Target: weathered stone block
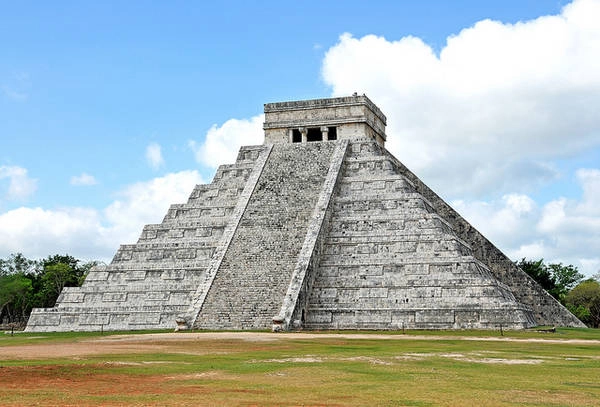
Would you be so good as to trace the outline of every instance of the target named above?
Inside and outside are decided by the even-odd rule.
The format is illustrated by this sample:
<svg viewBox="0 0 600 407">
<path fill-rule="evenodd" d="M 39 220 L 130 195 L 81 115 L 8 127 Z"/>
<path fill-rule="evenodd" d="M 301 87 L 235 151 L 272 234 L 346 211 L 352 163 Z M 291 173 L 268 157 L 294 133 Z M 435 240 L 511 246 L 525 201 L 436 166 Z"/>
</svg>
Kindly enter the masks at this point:
<svg viewBox="0 0 600 407">
<path fill-rule="evenodd" d="M 113 292 L 108 292 L 103 294 L 102 299 L 103 302 L 123 302 L 127 300 L 127 294 L 126 292 L 122 293 L 121 292 L 117 293 Z"/>
<path fill-rule="evenodd" d="M 79 316 L 78 323 L 81 325 L 108 325 L 109 323 L 110 316 L 106 314 L 80 314 Z"/>
<path fill-rule="evenodd" d="M 161 315 L 160 313 L 149 313 L 141 312 L 143 313 L 131 314 L 129 316 L 129 324 L 133 326 L 138 325 L 155 325 L 159 324 Z M 173 324 L 174 326 L 174 319 Z"/>
<path fill-rule="evenodd" d="M 415 311 L 415 322 L 419 323 L 423 322 L 424 323 L 444 324 L 452 326 L 455 322 L 454 317 L 454 310 L 421 310 L 419 311 Z"/>
<path fill-rule="evenodd" d="M 80 303 L 84 301 L 85 295 L 84 293 L 80 292 L 66 292 L 68 293 L 63 292 L 61 296 L 60 301 L 66 303 Z"/>
<path fill-rule="evenodd" d="M 166 280 L 182 280 L 185 276 L 185 270 L 164 270 L 161 275 L 161 279 Z"/>
<path fill-rule="evenodd" d="M 129 272 L 128 272 L 125 278 L 125 279 L 129 281 L 144 280 L 146 277 L 146 271 L 144 270 L 133 270 Z"/>
<path fill-rule="evenodd" d="M 86 276 L 86 281 L 92 282 L 93 281 L 104 281 L 108 279 L 109 273 L 104 271 L 105 272 L 96 271 L 92 271 Z"/>
<path fill-rule="evenodd" d="M 387 297 L 388 293 L 388 288 L 360 288 L 359 291 L 359 297 L 367 297 L 372 298 L 383 297 Z"/>
</svg>

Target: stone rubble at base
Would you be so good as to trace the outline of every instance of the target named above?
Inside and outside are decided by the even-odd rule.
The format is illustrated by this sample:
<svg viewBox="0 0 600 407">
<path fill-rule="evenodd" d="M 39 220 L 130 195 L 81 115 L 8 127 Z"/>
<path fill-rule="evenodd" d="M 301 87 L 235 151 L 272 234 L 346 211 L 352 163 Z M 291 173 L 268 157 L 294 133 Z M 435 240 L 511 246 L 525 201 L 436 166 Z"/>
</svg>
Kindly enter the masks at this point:
<svg viewBox="0 0 600 407">
<path fill-rule="evenodd" d="M 122 245 L 108 266 L 93 268 L 82 287 L 65 287 L 53 308 L 33 309 L 26 331 L 34 332 L 163 329 L 270 329 L 277 331 L 301 329 L 499 329 L 521 329 L 538 325 L 584 326 L 384 148 L 386 117 L 365 95 L 348 97 L 265 104 L 265 145 L 241 147 L 235 164 L 219 166 L 211 184 L 195 186 L 186 204 L 172 204 L 161 224 L 145 225 L 137 244 Z"/>
</svg>

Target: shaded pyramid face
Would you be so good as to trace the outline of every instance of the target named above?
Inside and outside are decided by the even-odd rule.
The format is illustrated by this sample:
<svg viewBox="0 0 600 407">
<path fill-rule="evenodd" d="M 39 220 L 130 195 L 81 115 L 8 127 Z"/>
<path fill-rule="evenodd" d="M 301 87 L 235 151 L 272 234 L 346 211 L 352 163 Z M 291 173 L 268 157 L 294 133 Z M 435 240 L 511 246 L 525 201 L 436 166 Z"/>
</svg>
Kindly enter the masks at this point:
<svg viewBox="0 0 600 407">
<path fill-rule="evenodd" d="M 235 164 L 220 166 L 211 184 L 196 186 L 187 203 L 172 206 L 160 225 L 146 225 L 136 245 L 122 245 L 109 266 L 94 269 L 80 288 L 65 288 L 54 308 L 33 310 L 27 331 L 147 329 L 180 327 L 200 329 L 404 329 L 523 328 L 539 325 L 583 326 L 580 322 L 559 304 L 385 149 L 385 116 L 364 96 L 266 105 L 265 145 L 242 147 Z M 305 122 L 314 127 L 301 127 Z"/>
</svg>

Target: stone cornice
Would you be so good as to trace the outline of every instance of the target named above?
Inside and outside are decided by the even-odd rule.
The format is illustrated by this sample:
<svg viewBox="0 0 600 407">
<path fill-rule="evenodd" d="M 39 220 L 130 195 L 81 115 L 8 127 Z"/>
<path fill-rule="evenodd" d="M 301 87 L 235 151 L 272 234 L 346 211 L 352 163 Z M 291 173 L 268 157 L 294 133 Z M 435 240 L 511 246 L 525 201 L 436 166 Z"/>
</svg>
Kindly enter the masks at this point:
<svg viewBox="0 0 600 407">
<path fill-rule="evenodd" d="M 268 103 L 264 104 L 264 112 L 267 113 L 281 112 L 297 110 L 305 110 L 337 107 L 356 106 L 360 105 L 367 106 L 383 123 L 385 125 L 387 121 L 386 117 L 376 105 L 365 95 L 360 96 L 355 96 L 339 97 L 333 98 L 313 99 L 309 100 Z"/>
</svg>

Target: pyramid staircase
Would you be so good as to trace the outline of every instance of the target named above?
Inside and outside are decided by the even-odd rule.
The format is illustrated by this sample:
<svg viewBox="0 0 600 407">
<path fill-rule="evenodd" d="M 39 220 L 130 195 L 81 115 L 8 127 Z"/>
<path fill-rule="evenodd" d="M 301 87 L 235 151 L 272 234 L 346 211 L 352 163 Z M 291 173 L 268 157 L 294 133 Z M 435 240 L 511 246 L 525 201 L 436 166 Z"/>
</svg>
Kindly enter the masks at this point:
<svg viewBox="0 0 600 407">
<path fill-rule="evenodd" d="M 193 296 L 204 277 L 210 261 L 232 216 L 235 207 L 260 154 L 265 150 L 266 146 L 251 146 L 241 148 L 235 165 L 220 165 L 210 185 L 196 185 L 186 204 L 172 204 L 161 224 L 145 225 L 137 244 L 121 245 L 109 266 L 95 267 L 88 275 L 82 287 L 65 287 L 60 295 L 54 308 L 33 309 L 27 330 L 43 331 L 78 330 L 87 331 L 173 328 L 177 316 L 186 312 Z"/>
</svg>

